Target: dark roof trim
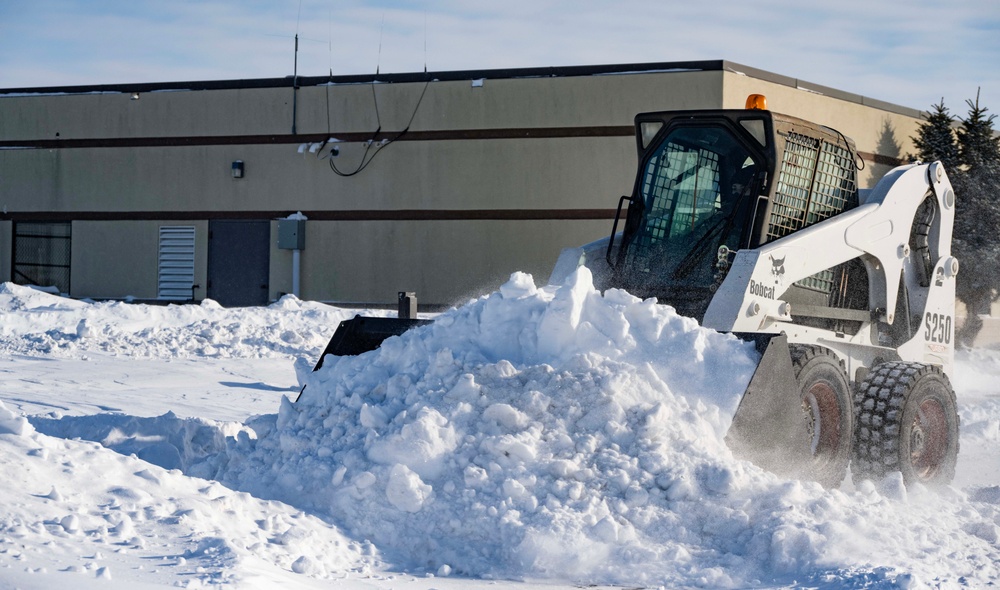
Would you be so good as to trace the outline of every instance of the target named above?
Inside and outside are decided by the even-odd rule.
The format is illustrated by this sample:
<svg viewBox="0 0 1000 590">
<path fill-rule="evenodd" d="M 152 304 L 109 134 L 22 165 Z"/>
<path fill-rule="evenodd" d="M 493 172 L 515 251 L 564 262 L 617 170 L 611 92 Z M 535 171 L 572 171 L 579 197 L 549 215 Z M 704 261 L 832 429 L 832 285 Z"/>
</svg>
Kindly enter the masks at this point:
<svg viewBox="0 0 1000 590">
<path fill-rule="evenodd" d="M 107 138 L 10 140 L 0 140 L 0 149 L 54 149 L 99 148 L 188 147 L 195 146 L 295 144 L 322 142 L 334 137 L 336 142 L 395 141 L 495 140 L 500 139 L 539 139 L 593 137 L 632 137 L 635 133 L 633 126 L 589 126 L 583 127 L 508 128 L 443 130 L 392 132 L 337 132 L 329 133 L 222 136 L 185 136 L 163 137 Z"/>
<path fill-rule="evenodd" d="M 437 81 L 455 81 L 485 78 L 494 79 L 543 77 L 564 77 L 622 73 L 668 71 L 719 71 L 723 69 L 724 60 L 692 61 L 633 64 L 622 64 L 469 70 L 433 72 L 369 74 L 325 76 L 297 76 L 298 87 L 316 86 L 327 84 L 357 84 L 377 82 L 394 83 Z M 293 76 L 279 78 L 203 81 L 139 83 L 77 86 L 0 89 L 0 94 L 61 94 L 150 92 L 177 90 L 207 90 L 293 87 Z"/>
<path fill-rule="evenodd" d="M 499 209 L 477 210 L 453 209 L 416 210 L 329 210 L 301 211 L 309 220 L 316 221 L 466 221 L 551 220 L 614 220 L 616 209 Z M 184 221 L 240 219 L 263 220 L 282 219 L 296 212 L 289 210 L 221 210 L 211 211 L 44 211 L 0 213 L 0 220 L 28 222 L 104 221 Z"/>
<path fill-rule="evenodd" d="M 343 75 L 333 76 L 299 76 L 296 81 L 299 87 L 318 86 L 326 84 L 400 83 L 545 77 L 564 77 L 638 73 L 656 73 L 694 71 L 727 71 L 741 73 L 758 79 L 828 96 L 878 109 L 918 118 L 924 115 L 922 111 L 882 101 L 762 70 L 727 60 L 696 60 L 689 61 L 495 69 L 405 73 Z M 282 78 L 113 84 L 99 85 L 0 89 L 0 96 L 25 95 L 86 94 L 240 89 L 292 87 L 295 82 L 291 75 Z"/>
</svg>

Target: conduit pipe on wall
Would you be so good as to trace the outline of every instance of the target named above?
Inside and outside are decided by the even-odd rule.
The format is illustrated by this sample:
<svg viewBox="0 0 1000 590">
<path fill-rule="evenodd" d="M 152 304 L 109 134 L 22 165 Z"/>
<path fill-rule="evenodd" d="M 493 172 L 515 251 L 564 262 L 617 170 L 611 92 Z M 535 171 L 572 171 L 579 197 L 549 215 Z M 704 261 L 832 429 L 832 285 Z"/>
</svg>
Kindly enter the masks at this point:
<svg viewBox="0 0 1000 590">
<path fill-rule="evenodd" d="M 292 251 L 293 258 L 292 261 L 292 294 L 299 298 L 300 296 L 300 276 L 301 254 L 301 250 L 296 249 Z"/>
<path fill-rule="evenodd" d="M 292 250 L 292 294 L 300 298 L 301 254 L 305 244 L 305 224 L 307 217 L 300 212 L 278 220 L 278 248 Z"/>
</svg>

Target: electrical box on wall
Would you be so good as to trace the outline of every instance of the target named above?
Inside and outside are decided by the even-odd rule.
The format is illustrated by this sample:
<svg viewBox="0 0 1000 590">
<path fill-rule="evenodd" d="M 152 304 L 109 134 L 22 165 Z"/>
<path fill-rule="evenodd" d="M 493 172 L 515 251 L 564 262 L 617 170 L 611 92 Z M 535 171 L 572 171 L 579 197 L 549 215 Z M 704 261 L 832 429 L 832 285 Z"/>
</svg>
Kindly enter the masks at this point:
<svg viewBox="0 0 1000 590">
<path fill-rule="evenodd" d="M 305 219 L 278 219 L 278 249 L 300 250 L 304 250 L 305 238 Z"/>
</svg>

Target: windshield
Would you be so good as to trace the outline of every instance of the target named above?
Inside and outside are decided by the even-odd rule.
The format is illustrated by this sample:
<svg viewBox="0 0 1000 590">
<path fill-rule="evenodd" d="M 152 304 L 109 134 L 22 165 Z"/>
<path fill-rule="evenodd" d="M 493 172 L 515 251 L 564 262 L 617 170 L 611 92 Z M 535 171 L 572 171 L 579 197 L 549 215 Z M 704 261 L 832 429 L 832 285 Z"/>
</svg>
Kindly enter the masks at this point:
<svg viewBox="0 0 1000 590">
<path fill-rule="evenodd" d="M 643 207 L 637 230 L 626 239 L 623 274 L 633 291 L 643 295 L 654 295 L 658 287 L 676 285 L 709 287 L 716 280 L 718 247 L 724 245 L 733 252 L 741 247 L 740 238 L 745 230 L 762 173 L 762 166 L 728 129 L 720 125 L 698 127 L 679 127 L 671 130 L 647 160 L 640 179 L 639 194 Z"/>
</svg>

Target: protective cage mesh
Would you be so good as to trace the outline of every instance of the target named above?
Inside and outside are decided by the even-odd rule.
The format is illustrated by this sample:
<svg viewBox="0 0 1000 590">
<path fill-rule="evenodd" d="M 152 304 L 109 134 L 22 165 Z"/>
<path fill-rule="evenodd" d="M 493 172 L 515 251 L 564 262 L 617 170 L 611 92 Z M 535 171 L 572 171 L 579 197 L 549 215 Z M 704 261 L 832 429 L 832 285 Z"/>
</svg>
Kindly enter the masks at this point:
<svg viewBox="0 0 1000 590">
<path fill-rule="evenodd" d="M 796 133 L 789 133 L 780 169 L 768 231 L 768 241 L 774 240 L 833 216 L 858 204 L 855 163 L 852 152 L 846 147 Z M 799 286 L 830 293 L 833 287 L 834 275 L 833 270 L 827 270 L 797 282 Z"/>
</svg>

